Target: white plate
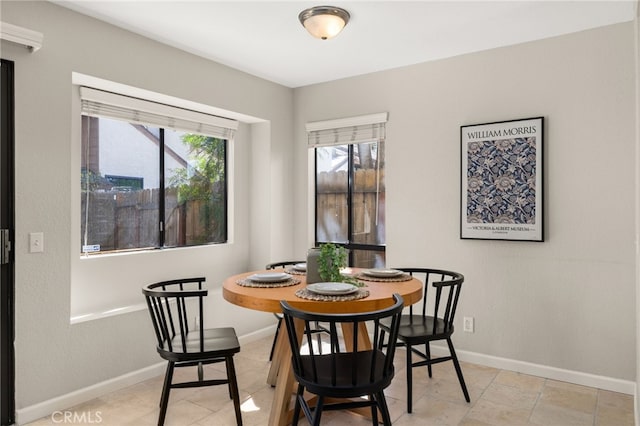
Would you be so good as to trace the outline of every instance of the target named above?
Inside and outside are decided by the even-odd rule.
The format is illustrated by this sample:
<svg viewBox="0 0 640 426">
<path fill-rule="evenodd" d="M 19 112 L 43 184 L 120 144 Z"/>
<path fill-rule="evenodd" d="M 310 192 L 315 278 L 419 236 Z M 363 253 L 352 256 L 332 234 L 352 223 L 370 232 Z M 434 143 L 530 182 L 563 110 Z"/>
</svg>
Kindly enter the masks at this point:
<svg viewBox="0 0 640 426">
<path fill-rule="evenodd" d="M 264 273 L 254 274 L 248 277 L 250 280 L 258 282 L 280 282 L 285 281 L 291 277 L 290 275 L 285 273 L 279 272 L 272 273 Z"/>
<path fill-rule="evenodd" d="M 353 293 L 357 291 L 359 288 L 351 284 L 336 282 L 325 282 L 312 284 L 307 285 L 307 289 L 315 293 L 325 295 L 344 295 Z"/>
<path fill-rule="evenodd" d="M 298 263 L 293 266 L 293 269 L 299 271 L 306 271 L 307 269 L 306 263 Z"/>
<path fill-rule="evenodd" d="M 366 275 L 368 275 L 374 277 L 395 277 L 401 275 L 403 272 L 399 270 L 391 269 L 369 269 L 362 272 Z"/>
</svg>

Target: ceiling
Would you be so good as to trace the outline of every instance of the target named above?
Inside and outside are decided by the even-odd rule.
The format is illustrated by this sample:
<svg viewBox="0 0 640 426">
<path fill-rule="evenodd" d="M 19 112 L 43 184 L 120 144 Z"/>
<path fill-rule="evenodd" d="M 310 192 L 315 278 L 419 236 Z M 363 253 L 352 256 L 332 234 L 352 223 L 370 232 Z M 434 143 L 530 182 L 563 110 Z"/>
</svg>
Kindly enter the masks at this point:
<svg viewBox="0 0 640 426">
<path fill-rule="evenodd" d="M 305 1 L 192 1 L 140 0 L 136 1 L 50 0 L 57 4 L 175 47 L 245 72 L 292 88 L 505 46 L 633 20 L 636 14 L 637 0 L 573 1 L 538 0 L 534 1 L 350 1 L 309 2 Z M 302 9 L 326 3 L 347 9 L 351 15 L 351 21 L 336 38 L 324 41 L 312 38 L 297 20 Z"/>
</svg>

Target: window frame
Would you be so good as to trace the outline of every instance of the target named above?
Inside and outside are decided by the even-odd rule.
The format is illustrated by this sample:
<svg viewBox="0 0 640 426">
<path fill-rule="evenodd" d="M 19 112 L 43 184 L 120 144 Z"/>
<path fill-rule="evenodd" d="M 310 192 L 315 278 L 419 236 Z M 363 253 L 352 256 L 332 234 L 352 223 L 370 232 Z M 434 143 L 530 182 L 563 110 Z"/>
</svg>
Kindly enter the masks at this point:
<svg viewBox="0 0 640 426">
<path fill-rule="evenodd" d="M 388 120 L 388 112 L 383 112 L 366 115 L 306 123 L 305 127 L 308 139 L 308 148 L 313 149 L 313 168 L 314 172 L 312 189 L 314 202 L 313 209 L 313 239 L 315 247 L 326 242 L 330 242 L 346 248 L 349 254 L 349 264 L 353 266 L 354 256 L 354 250 L 378 252 L 386 253 L 386 234 L 385 238 L 385 244 L 370 244 L 354 243 L 353 232 L 353 197 L 355 177 L 354 148 L 355 144 L 371 143 L 375 142 L 381 144 L 384 150 L 386 143 L 386 124 Z M 318 241 L 318 153 L 317 148 L 346 145 L 348 149 L 347 164 L 347 242 L 322 241 Z"/>
<path fill-rule="evenodd" d="M 91 242 L 83 241 L 82 225 L 87 226 L 81 218 L 80 227 L 80 257 L 92 257 L 124 253 L 225 244 L 229 242 L 229 174 L 230 146 L 238 126 L 238 121 L 198 111 L 121 94 L 79 85 L 81 105 L 80 112 L 81 124 L 85 118 L 95 117 L 97 123 L 101 118 L 119 121 L 133 125 L 139 124 L 152 126 L 159 130 L 158 145 L 158 189 L 160 194 L 158 202 L 158 222 L 155 227 L 158 231 L 157 244 L 130 248 L 118 248 L 93 252 L 84 250 L 85 243 L 91 245 Z M 189 134 L 195 134 L 213 138 L 223 141 L 222 155 L 217 158 L 223 158 L 221 193 L 223 198 L 221 202 L 223 227 L 217 241 L 179 245 L 167 245 L 165 201 L 166 193 L 165 146 L 165 130 L 176 130 Z M 106 106 L 109 112 L 104 114 L 94 110 L 94 103 L 99 106 Z M 133 105 L 131 116 L 126 116 L 128 105 Z M 157 120 L 166 118 L 166 125 L 158 124 Z M 84 145 L 85 136 L 82 131 L 80 146 Z M 170 115 L 164 116 L 167 112 L 176 114 L 175 119 Z M 119 116 L 122 112 L 126 113 L 124 117 Z M 114 116 L 113 110 L 109 110 L 112 106 L 115 110 Z M 82 170 L 82 159 L 79 166 Z M 105 105 L 99 103 L 106 100 Z M 86 109 L 85 102 L 90 106 Z M 83 192 L 81 184 L 80 195 Z M 140 106 L 140 111 L 135 109 Z M 82 194 L 80 198 L 82 204 Z M 174 121 L 177 125 L 173 126 Z"/>
<path fill-rule="evenodd" d="M 318 236 L 318 183 L 317 179 L 318 173 L 318 148 L 323 148 L 326 146 L 318 146 L 314 148 L 314 245 L 317 246 L 324 243 L 332 243 L 347 249 L 349 265 L 353 265 L 354 257 L 354 250 L 379 252 L 386 253 L 386 244 L 366 244 L 353 242 L 354 223 L 353 210 L 353 197 L 355 176 L 354 143 L 346 144 L 347 148 L 347 242 L 331 241 L 319 241 Z M 368 142 L 359 141 L 358 143 L 377 143 L 379 149 L 381 140 L 372 140 Z M 342 144 L 337 146 L 344 146 Z"/>
</svg>

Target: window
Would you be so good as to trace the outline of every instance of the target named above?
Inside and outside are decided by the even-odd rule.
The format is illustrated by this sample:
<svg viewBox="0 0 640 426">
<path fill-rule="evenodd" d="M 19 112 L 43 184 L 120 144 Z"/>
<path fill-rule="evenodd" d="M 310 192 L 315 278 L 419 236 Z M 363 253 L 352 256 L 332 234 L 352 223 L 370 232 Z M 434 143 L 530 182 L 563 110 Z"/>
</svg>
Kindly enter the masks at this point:
<svg viewBox="0 0 640 426">
<path fill-rule="evenodd" d="M 219 127 L 217 120 L 210 126 L 201 113 L 191 117 L 192 112 L 87 88 L 81 88 L 82 103 L 81 226 L 81 251 L 85 254 L 168 247 L 178 247 L 227 242 L 227 146 L 235 128 L 231 119 L 224 122 L 232 127 Z"/>
<path fill-rule="evenodd" d="M 316 202 L 315 221 L 315 243 L 332 242 L 343 246 L 349 250 L 349 264 L 356 267 L 384 267 L 386 246 L 385 231 L 385 213 L 384 148 L 386 113 L 325 122 L 308 123 L 309 145 L 315 152 L 315 198 Z"/>
</svg>

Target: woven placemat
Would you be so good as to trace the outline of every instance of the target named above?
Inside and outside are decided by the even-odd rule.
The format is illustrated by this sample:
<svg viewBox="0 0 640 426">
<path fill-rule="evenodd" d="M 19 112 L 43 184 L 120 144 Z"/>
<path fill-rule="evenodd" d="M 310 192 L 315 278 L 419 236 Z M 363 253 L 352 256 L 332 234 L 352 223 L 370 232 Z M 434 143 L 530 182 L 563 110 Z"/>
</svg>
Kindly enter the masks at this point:
<svg viewBox="0 0 640 426">
<path fill-rule="evenodd" d="M 350 294 L 344 295 L 322 295 L 311 291 L 306 288 L 303 288 L 296 291 L 295 295 L 300 298 L 317 301 L 348 301 L 361 299 L 369 296 L 369 291 L 362 288 L 358 288 L 356 292 Z"/>
<path fill-rule="evenodd" d="M 293 268 L 286 268 L 284 272 L 292 275 L 306 275 L 306 271 L 297 270 Z"/>
<path fill-rule="evenodd" d="M 355 274 L 355 278 L 366 281 L 383 282 L 397 282 L 410 281 L 412 278 L 412 276 L 408 274 L 403 274 L 398 276 L 390 277 L 373 277 L 369 275 L 360 272 Z"/>
<path fill-rule="evenodd" d="M 267 288 L 271 288 L 284 287 L 296 285 L 301 282 L 298 278 L 290 278 L 284 281 L 276 282 L 261 282 L 250 280 L 252 279 L 244 278 L 246 279 L 237 280 L 235 284 L 246 287 Z"/>
</svg>

